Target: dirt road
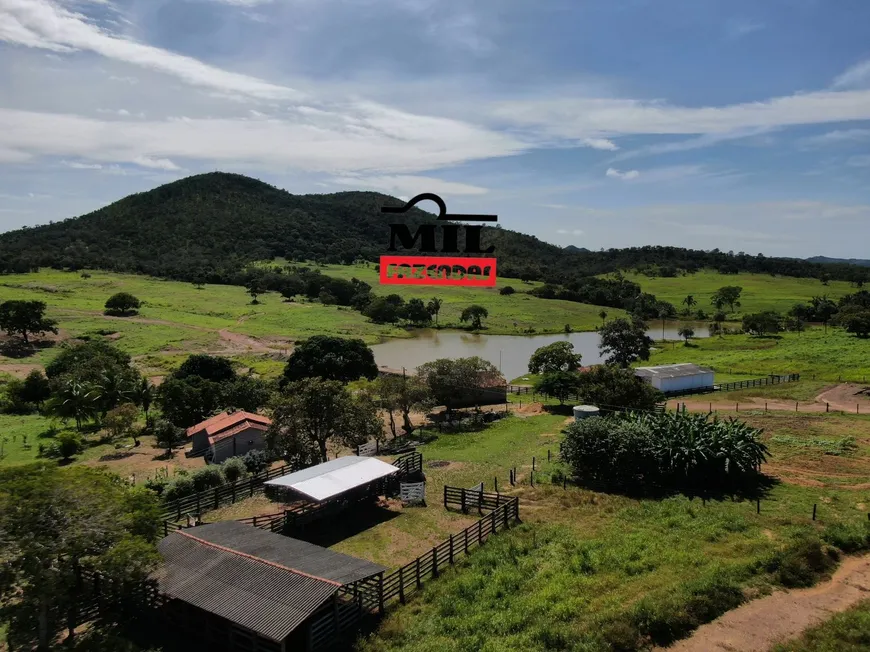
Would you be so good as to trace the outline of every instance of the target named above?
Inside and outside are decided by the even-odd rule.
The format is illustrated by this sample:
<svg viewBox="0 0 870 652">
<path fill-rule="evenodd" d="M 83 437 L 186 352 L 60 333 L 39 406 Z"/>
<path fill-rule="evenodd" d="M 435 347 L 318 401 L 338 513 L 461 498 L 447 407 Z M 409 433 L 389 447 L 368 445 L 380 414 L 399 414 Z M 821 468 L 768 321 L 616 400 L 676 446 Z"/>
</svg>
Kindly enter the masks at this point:
<svg viewBox="0 0 870 652">
<path fill-rule="evenodd" d="M 764 652 L 776 644 L 795 637 L 809 627 L 829 618 L 835 613 L 846 610 L 858 602 L 870 596 L 870 556 L 845 559 L 830 581 L 808 589 L 781 591 L 747 603 L 725 614 L 713 622 L 701 627 L 689 638 L 679 642 L 668 648 L 656 648 L 670 652 Z"/>
<path fill-rule="evenodd" d="M 685 404 L 687 410 L 694 412 L 708 412 L 709 410 L 727 412 L 757 410 L 782 411 L 806 413 L 842 412 L 851 413 L 870 414 L 870 398 L 867 394 L 859 393 L 867 386 L 844 383 L 828 389 L 816 396 L 813 402 L 799 402 L 761 397 L 743 397 L 739 401 L 729 400 L 716 400 L 716 395 L 712 394 L 707 398 L 691 398 L 668 401 L 668 409 L 674 409 Z"/>
</svg>

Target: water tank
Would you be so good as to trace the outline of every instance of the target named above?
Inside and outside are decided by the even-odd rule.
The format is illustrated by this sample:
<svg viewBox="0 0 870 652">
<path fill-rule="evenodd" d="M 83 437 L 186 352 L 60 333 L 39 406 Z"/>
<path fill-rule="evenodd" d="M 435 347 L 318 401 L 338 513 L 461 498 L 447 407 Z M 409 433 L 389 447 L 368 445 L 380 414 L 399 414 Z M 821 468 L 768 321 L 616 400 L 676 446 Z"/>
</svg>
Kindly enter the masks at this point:
<svg viewBox="0 0 870 652">
<path fill-rule="evenodd" d="M 600 412 L 598 407 L 587 405 L 583 405 L 579 406 L 574 406 L 573 411 L 574 417 L 577 421 L 595 416 L 599 416 Z"/>
</svg>

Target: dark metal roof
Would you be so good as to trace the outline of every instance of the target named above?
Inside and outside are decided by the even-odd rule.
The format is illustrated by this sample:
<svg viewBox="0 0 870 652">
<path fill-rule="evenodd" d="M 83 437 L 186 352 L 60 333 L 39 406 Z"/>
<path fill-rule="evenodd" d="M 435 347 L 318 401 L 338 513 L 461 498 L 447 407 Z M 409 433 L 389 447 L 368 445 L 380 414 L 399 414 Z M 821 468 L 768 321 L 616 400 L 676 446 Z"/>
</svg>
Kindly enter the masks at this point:
<svg viewBox="0 0 870 652">
<path fill-rule="evenodd" d="M 304 542 L 232 521 L 228 521 L 191 528 L 169 534 L 157 546 L 165 562 L 158 576 L 161 592 L 231 621 L 275 641 L 281 641 L 320 607 L 343 585 L 385 571 L 383 567 Z"/>
</svg>

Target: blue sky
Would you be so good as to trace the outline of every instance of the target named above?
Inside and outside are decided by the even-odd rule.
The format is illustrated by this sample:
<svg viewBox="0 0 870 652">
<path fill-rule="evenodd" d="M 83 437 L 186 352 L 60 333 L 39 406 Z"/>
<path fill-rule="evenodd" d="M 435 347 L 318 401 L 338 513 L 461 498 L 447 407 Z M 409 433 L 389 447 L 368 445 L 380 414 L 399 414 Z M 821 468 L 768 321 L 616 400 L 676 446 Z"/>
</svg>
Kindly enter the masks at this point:
<svg viewBox="0 0 870 652">
<path fill-rule="evenodd" d="M 870 2 L 863 0 L 157 0 L 0 0 L 0 231 L 80 215 L 127 195 L 193 174 L 217 169 L 248 174 L 298 194 L 369 188 L 405 198 L 426 191 L 443 195 L 451 212 L 498 213 L 501 224 L 557 244 L 601 248 L 659 244 L 793 256 L 870 257 Z"/>
</svg>

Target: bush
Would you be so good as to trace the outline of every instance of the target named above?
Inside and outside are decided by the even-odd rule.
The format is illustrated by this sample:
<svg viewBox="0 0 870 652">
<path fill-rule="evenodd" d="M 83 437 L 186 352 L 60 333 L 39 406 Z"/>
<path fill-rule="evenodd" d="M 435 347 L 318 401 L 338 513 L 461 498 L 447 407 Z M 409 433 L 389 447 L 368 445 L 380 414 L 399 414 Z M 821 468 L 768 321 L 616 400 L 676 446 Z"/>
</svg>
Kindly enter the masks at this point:
<svg viewBox="0 0 870 652">
<path fill-rule="evenodd" d="M 269 462 L 267 454 L 263 450 L 253 449 L 248 452 L 242 459 L 246 469 L 251 474 L 258 474 L 267 468 Z"/>
<path fill-rule="evenodd" d="M 860 523 L 835 523 L 827 527 L 822 533 L 822 539 L 827 543 L 837 548 L 845 553 L 851 553 L 865 550 L 870 547 L 870 521 L 863 521 Z"/>
<path fill-rule="evenodd" d="M 68 459 L 83 449 L 83 441 L 80 435 L 74 432 L 66 431 L 59 434 L 56 439 L 57 452 L 64 459 Z"/>
<path fill-rule="evenodd" d="M 510 286 L 505 286 L 499 290 L 500 295 L 504 295 L 507 296 L 511 295 L 515 293 L 515 289 Z"/>
<path fill-rule="evenodd" d="M 561 456 L 571 466 L 574 476 L 588 479 L 595 483 L 633 490 L 656 487 L 706 489 L 719 489 L 732 486 L 754 474 L 757 466 L 766 460 L 768 449 L 759 439 L 762 432 L 732 418 L 724 421 L 704 415 L 681 413 L 635 413 L 607 418 L 595 417 L 570 424 L 566 429 Z"/>
<path fill-rule="evenodd" d="M 768 563 L 767 569 L 774 574 L 776 581 L 783 586 L 790 588 L 799 588 L 812 586 L 820 575 L 824 574 L 836 564 L 836 552 L 824 548 L 820 540 L 813 537 L 803 537 L 794 541 L 784 549 L 775 553 Z"/>
<path fill-rule="evenodd" d="M 233 483 L 246 476 L 247 474 L 247 469 L 243 460 L 241 457 L 232 457 L 223 462 L 221 466 L 223 471 L 223 474 L 227 482 Z"/>
<path fill-rule="evenodd" d="M 220 465 L 209 465 L 195 470 L 191 476 L 193 483 L 195 492 L 200 492 L 224 484 L 225 480 L 222 469 Z"/>
<path fill-rule="evenodd" d="M 162 495 L 166 501 L 172 501 L 192 495 L 196 492 L 193 481 L 192 476 L 188 475 L 177 475 L 175 479 L 166 486 Z"/>
</svg>

